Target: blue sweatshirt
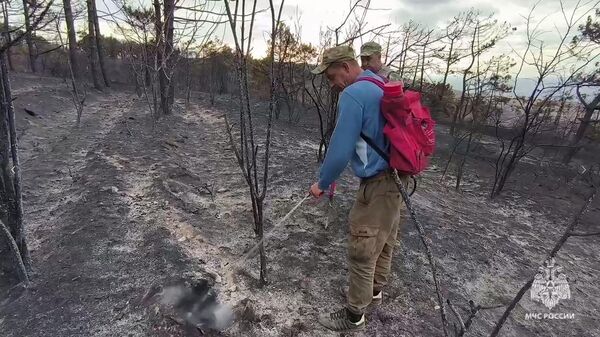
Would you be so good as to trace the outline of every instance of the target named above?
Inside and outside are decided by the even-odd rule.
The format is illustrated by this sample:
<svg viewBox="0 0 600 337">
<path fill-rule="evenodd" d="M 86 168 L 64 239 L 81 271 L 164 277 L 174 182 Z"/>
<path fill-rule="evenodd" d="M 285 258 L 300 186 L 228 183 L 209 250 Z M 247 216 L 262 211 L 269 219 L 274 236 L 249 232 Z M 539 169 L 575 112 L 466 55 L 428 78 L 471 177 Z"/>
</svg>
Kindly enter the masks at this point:
<svg viewBox="0 0 600 337">
<path fill-rule="evenodd" d="M 320 169 L 319 180 L 319 188 L 325 190 L 329 188 L 330 184 L 338 178 L 350 161 L 353 173 L 358 177 L 365 178 L 375 175 L 388 168 L 388 163 L 375 152 L 360 136 L 361 132 L 371 139 L 383 150 L 387 152 L 388 146 L 383 134 L 383 129 L 385 122 L 380 110 L 380 101 L 384 92 L 375 84 L 369 81 L 357 81 L 344 89 L 339 98 L 338 107 L 339 111 L 338 118 L 324 161 Z M 369 70 L 365 70 L 358 78 L 365 77 L 371 77 L 381 81 L 381 78 Z"/>
</svg>

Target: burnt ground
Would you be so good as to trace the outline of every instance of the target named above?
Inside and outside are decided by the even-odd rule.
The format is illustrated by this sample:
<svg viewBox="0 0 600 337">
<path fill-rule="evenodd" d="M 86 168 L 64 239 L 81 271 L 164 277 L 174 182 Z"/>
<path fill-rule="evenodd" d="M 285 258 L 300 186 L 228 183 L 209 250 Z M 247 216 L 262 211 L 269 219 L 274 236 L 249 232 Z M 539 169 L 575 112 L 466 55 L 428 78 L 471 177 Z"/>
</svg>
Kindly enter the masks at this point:
<svg viewBox="0 0 600 337">
<path fill-rule="evenodd" d="M 185 336 L 187 332 L 157 310 L 140 306 L 139 299 L 152 284 L 203 278 L 213 280 L 221 300 L 237 307 L 236 323 L 225 332 L 208 332 L 207 336 L 338 336 L 320 328 L 314 319 L 319 311 L 336 309 L 344 302 L 340 289 L 346 281 L 345 252 L 346 219 L 358 181 L 347 171 L 339 182 L 339 190 L 331 207 L 324 202 L 304 204 L 267 241 L 270 285 L 258 290 L 256 259 L 242 263 L 238 259 L 254 243 L 249 195 L 224 131 L 223 113 L 231 110 L 231 99 L 222 96 L 215 108 L 196 97 L 190 106 L 177 105 L 176 112 L 153 125 L 145 102 L 123 87 L 89 95 L 81 127 L 77 129 L 67 87 L 61 80 L 18 74 L 13 80 L 23 168 L 25 218 L 34 265 L 33 282 L 29 288 L 14 287 L 6 269 L 0 277 L 0 332 L 2 336 Z M 577 176 L 577 169 L 527 162 L 517 169 L 504 195 L 494 200 L 488 199 L 490 180 L 493 172 L 485 155 L 495 151 L 483 141 L 477 157 L 470 160 L 461 192 L 454 191 L 452 174 L 440 179 L 448 144 L 447 127 L 439 126 L 439 150 L 430 168 L 423 176 L 413 201 L 431 239 L 445 292 L 464 315 L 468 299 L 489 306 L 506 303 L 537 269 L 550 249 L 584 201 L 589 189 Z M 505 336 L 600 336 L 599 237 L 571 237 L 556 259 L 569 279 L 571 299 L 561 301 L 551 312 L 576 314 L 573 320 L 526 320 L 525 313 L 549 312 L 542 304 L 530 300 L 528 291 L 499 335 Z M 382 306 L 370 312 L 368 329 L 355 336 L 438 336 L 442 335 L 429 268 L 414 225 L 407 221 L 402 230 L 402 244 L 397 250 L 392 278 Z M 299 124 L 275 123 L 270 184 L 266 206 L 267 230 L 302 198 L 317 172 L 316 153 L 318 139 L 313 115 L 306 116 Z M 486 336 L 503 309 L 490 309 L 477 316 L 467 336 Z M 599 204 L 596 200 L 578 229 L 598 231 Z M 226 277 L 226 262 L 240 267 L 233 277 Z M 24 113 L 23 106 L 37 113 L 35 117 Z"/>
</svg>

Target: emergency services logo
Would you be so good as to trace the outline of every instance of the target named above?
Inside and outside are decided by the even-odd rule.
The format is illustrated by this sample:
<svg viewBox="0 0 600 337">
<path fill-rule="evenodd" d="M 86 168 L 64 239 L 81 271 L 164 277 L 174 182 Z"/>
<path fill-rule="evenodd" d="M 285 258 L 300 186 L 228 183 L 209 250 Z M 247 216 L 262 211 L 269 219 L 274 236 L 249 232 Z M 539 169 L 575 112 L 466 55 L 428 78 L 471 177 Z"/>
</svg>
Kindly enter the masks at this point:
<svg viewBox="0 0 600 337">
<path fill-rule="evenodd" d="M 545 266 L 539 267 L 539 271 L 535 276 L 530 291 L 530 296 L 532 301 L 541 303 L 551 311 L 561 300 L 570 299 L 571 295 L 570 287 L 568 283 L 566 275 L 562 272 L 563 268 L 556 264 L 554 257 L 544 262 Z M 556 313 L 549 312 L 545 313 L 526 313 L 526 319 L 574 319 L 574 313 Z"/>
<path fill-rule="evenodd" d="M 553 257 L 545 262 L 546 267 L 540 267 L 538 272 L 535 276 L 531 289 L 531 300 L 542 303 L 550 310 L 557 305 L 560 300 L 570 299 L 571 295 L 570 288 L 565 274 L 561 273 L 563 268 L 557 265 Z"/>
</svg>

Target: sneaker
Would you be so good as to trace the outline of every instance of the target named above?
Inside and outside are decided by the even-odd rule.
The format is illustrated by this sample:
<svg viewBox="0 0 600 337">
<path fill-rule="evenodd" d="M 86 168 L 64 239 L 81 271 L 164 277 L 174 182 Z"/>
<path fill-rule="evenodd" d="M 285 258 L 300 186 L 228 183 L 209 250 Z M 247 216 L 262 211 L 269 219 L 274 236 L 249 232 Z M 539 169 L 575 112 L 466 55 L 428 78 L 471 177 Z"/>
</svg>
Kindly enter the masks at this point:
<svg viewBox="0 0 600 337">
<path fill-rule="evenodd" d="M 373 295 L 371 304 L 369 305 L 373 306 L 377 306 L 381 304 L 382 302 L 383 295 L 383 291 L 379 291 L 379 293 L 375 295 Z"/>
<path fill-rule="evenodd" d="M 383 296 L 383 291 L 381 291 L 377 294 L 375 296 L 374 294 L 371 303 L 368 305 L 371 306 L 376 306 L 381 305 Z M 349 290 L 349 286 L 345 286 L 341 288 L 342 292 L 342 297 L 343 295 L 344 299 L 347 299 Z"/>
<path fill-rule="evenodd" d="M 319 316 L 318 322 L 324 327 L 330 330 L 337 332 L 348 332 L 360 330 L 364 328 L 366 324 L 364 313 L 358 322 L 353 322 L 351 321 L 346 308 L 343 308 L 335 312 L 328 314 L 323 314 Z"/>
</svg>

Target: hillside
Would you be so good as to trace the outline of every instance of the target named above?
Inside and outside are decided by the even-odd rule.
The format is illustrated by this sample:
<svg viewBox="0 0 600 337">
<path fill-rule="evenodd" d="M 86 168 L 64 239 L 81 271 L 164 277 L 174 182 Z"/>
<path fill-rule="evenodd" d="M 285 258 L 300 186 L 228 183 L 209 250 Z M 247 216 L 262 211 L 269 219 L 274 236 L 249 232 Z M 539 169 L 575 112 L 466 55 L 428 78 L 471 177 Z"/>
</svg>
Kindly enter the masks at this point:
<svg viewBox="0 0 600 337">
<path fill-rule="evenodd" d="M 33 261 L 32 285 L 28 288 L 0 286 L 0 330 L 3 336 L 186 336 L 186 332 L 172 320 L 138 302 L 152 284 L 164 284 L 181 279 L 208 279 L 215 283 L 220 300 L 235 306 L 237 315 L 234 326 L 223 332 L 207 332 L 206 336 L 338 336 L 319 327 L 315 320 L 316 314 L 342 304 L 345 279 L 347 215 L 358 183 L 348 171 L 343 177 L 331 208 L 326 202 L 306 203 L 266 241 L 270 283 L 260 290 L 257 286 L 257 259 L 251 259 L 231 278 L 225 277 L 226 263 L 235 263 L 254 242 L 249 198 L 224 130 L 223 114 L 232 112 L 230 98 L 221 95 L 213 108 L 196 92 L 189 107 L 180 102 L 174 114 L 160 119 L 154 127 L 143 101 L 123 87 L 90 94 L 79 129 L 74 126 L 75 117 L 66 85 L 57 79 L 15 73 L 13 83 L 23 169 L 25 220 Z M 446 127 L 439 126 L 440 145 L 432 166 L 422 177 L 414 201 L 432 241 L 445 293 L 463 311 L 469 299 L 486 307 L 506 303 L 536 270 L 555 241 L 583 203 L 587 188 L 569 171 L 560 171 L 527 164 L 520 166 L 504 196 L 489 201 L 490 168 L 484 159 L 471 160 L 461 193 L 454 191 L 450 175 L 440 182 L 448 136 Z M 429 267 L 414 227 L 409 221 L 403 226 L 391 283 L 382 306 L 371 313 L 367 331 L 355 336 L 438 336 L 441 332 Z M 594 282 L 599 272 L 598 237 L 571 238 L 556 258 L 571 285 L 571 299 L 562 301 L 554 311 L 575 313 L 574 320 L 534 321 L 524 319 L 527 312 L 547 312 L 547 308 L 525 296 L 505 327 L 501 336 L 600 336 L 598 315 L 600 291 Z M 270 183 L 266 206 L 267 230 L 303 196 L 317 173 L 316 152 L 318 141 L 314 117 L 306 114 L 299 124 L 275 123 Z M 503 309 L 482 310 L 468 336 L 486 335 Z M 581 223 L 581 230 L 592 228 L 600 212 L 596 201 Z M 24 113 L 25 106 L 36 116 Z"/>
</svg>

